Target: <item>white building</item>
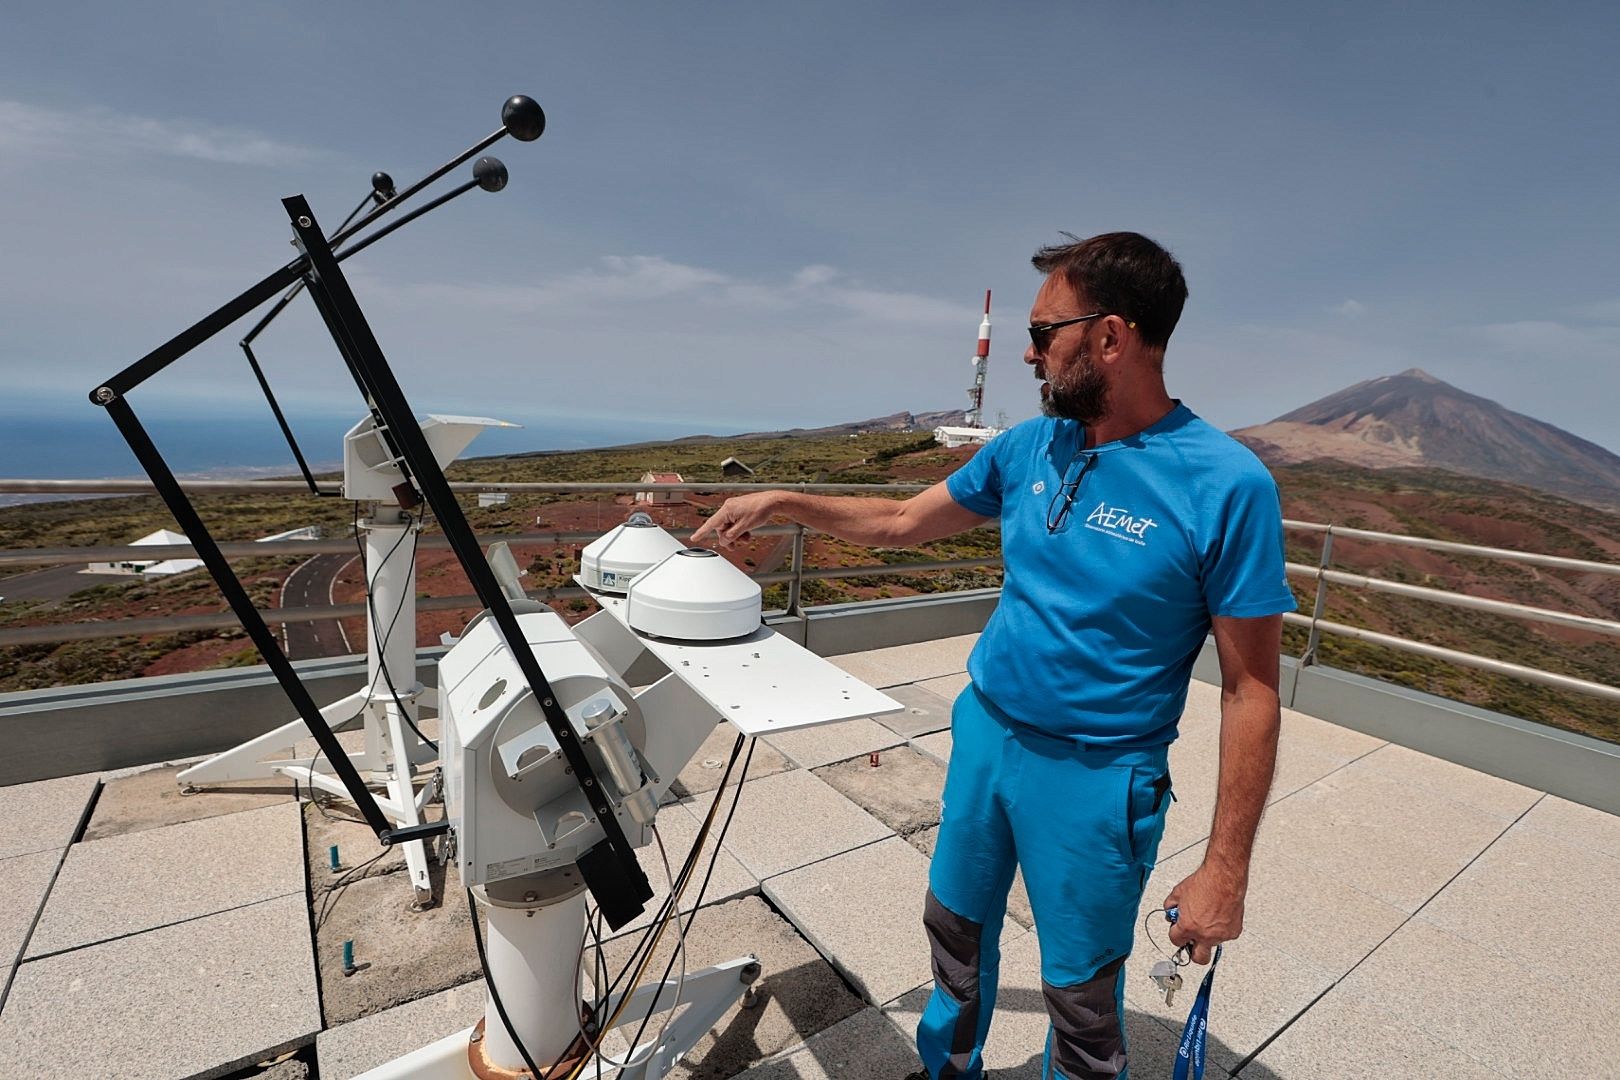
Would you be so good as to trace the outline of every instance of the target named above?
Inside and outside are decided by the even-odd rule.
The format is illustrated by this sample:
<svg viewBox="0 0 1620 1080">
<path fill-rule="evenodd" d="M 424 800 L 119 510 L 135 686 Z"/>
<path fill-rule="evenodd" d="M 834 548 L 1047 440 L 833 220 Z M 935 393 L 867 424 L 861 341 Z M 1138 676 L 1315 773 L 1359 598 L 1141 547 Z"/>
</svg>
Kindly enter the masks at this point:
<svg viewBox="0 0 1620 1080">
<path fill-rule="evenodd" d="M 486 508 L 505 505 L 509 502 L 509 492 L 480 492 L 477 497 L 477 504 L 479 508 Z"/>
<path fill-rule="evenodd" d="M 657 486 L 683 483 L 683 477 L 677 472 L 653 472 L 649 471 L 640 478 L 639 482 L 655 486 L 647 490 L 638 491 L 635 495 L 635 502 L 642 504 L 660 505 L 685 503 L 685 492 L 677 490 L 659 490 Z"/>
<path fill-rule="evenodd" d="M 155 560 L 126 560 L 115 562 L 91 562 L 85 572 L 99 574 L 121 574 L 145 576 L 170 576 L 199 568 L 204 565 L 200 559 L 177 559 Z M 129 546 L 180 545 L 191 543 L 187 537 L 174 531 L 162 529 L 134 541 Z"/>
<path fill-rule="evenodd" d="M 987 443 L 1003 431 L 998 428 L 941 426 L 934 429 L 933 435 L 937 442 L 948 448 Z"/>
</svg>

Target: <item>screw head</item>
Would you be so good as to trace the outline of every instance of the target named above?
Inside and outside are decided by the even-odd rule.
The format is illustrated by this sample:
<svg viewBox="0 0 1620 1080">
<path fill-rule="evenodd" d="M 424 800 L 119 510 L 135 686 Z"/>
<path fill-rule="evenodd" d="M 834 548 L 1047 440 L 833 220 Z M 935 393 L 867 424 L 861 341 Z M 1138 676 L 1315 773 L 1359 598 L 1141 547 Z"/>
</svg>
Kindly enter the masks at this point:
<svg viewBox="0 0 1620 1080">
<path fill-rule="evenodd" d="M 104 386 L 97 389 L 94 394 L 94 400 L 98 403 L 104 405 L 109 404 L 117 398 L 116 392 L 109 387 Z"/>
<path fill-rule="evenodd" d="M 297 219 L 297 223 L 300 228 L 309 228 L 312 224 L 312 219 L 306 215 L 302 215 Z"/>
</svg>

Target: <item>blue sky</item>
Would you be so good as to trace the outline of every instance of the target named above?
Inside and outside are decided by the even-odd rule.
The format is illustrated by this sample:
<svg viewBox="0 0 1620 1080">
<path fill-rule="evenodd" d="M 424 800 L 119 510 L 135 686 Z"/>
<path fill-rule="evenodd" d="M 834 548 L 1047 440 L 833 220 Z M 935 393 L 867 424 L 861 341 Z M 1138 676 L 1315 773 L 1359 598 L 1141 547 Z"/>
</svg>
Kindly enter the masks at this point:
<svg viewBox="0 0 1620 1080">
<path fill-rule="evenodd" d="M 405 184 L 494 128 L 507 94 L 533 94 L 551 119 L 541 141 L 497 145 L 513 176 L 502 194 L 469 193 L 345 265 L 417 410 L 498 415 L 529 425 L 518 443 L 547 447 L 582 425 L 632 435 L 807 425 L 963 405 L 983 289 L 997 295 L 987 408 L 1019 419 L 1038 401 L 1019 343 L 1037 281 L 1027 257 L 1059 233 L 1136 229 L 1163 241 L 1184 263 L 1192 295 L 1168 357 L 1170 390 L 1223 428 L 1258 423 L 1348 384 L 1413 366 L 1620 451 L 1620 208 L 1614 187 L 1620 150 L 1620 16 L 1612 5 L 1235 5 L 923 4 L 41 5 L 7 14 L 0 67 L 0 415 L 79 415 L 90 388 L 288 257 L 281 195 L 303 191 L 329 226 L 350 210 L 380 167 Z M 355 393 L 308 305 L 301 302 L 260 340 L 260 355 L 295 417 L 354 414 Z M 175 414 L 262 415 L 235 342 L 244 324 L 138 391 L 137 407 Z"/>
</svg>

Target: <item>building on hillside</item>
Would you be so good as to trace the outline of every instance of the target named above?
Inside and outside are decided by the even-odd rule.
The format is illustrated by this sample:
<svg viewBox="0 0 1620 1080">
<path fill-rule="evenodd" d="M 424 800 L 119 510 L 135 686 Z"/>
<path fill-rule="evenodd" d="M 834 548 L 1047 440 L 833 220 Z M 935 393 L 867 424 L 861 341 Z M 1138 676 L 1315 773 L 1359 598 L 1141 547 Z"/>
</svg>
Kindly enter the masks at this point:
<svg viewBox="0 0 1620 1080">
<path fill-rule="evenodd" d="M 479 508 L 486 508 L 506 505 L 509 501 L 509 492 L 480 492 L 477 497 L 477 504 Z"/>
<path fill-rule="evenodd" d="M 119 574 L 152 577 L 172 576 L 200 568 L 205 564 L 200 560 L 189 557 L 163 560 L 146 560 L 130 559 L 113 562 L 92 562 L 81 572 L 95 574 Z M 157 531 L 132 542 L 130 546 L 181 545 L 191 543 L 185 535 L 166 529 Z M 313 541 L 320 538 L 320 527 L 312 525 L 293 529 L 260 538 L 254 542 L 267 542 L 289 540 Z"/>
<path fill-rule="evenodd" d="M 725 459 L 720 465 L 722 476 L 728 479 L 735 479 L 753 476 L 755 470 L 733 456 Z"/>
<path fill-rule="evenodd" d="M 686 501 L 684 492 L 679 490 L 671 490 L 666 487 L 660 490 L 660 486 L 685 483 L 682 476 L 674 472 L 654 472 L 648 471 L 641 476 L 640 483 L 652 486 L 646 490 L 635 492 L 635 502 L 640 504 L 663 505 L 682 503 Z"/>
<path fill-rule="evenodd" d="M 118 574 L 153 577 L 175 575 L 199 568 L 204 565 L 200 559 L 182 559 L 148 560 L 129 559 L 112 562 L 91 562 L 83 572 L 97 574 Z M 191 543 L 185 535 L 166 529 L 161 529 L 132 542 L 130 546 L 184 545 Z"/>
<path fill-rule="evenodd" d="M 936 442 L 948 448 L 952 448 L 968 445 L 982 445 L 1003 432 L 1000 428 L 942 426 L 934 429 L 933 435 Z"/>
</svg>

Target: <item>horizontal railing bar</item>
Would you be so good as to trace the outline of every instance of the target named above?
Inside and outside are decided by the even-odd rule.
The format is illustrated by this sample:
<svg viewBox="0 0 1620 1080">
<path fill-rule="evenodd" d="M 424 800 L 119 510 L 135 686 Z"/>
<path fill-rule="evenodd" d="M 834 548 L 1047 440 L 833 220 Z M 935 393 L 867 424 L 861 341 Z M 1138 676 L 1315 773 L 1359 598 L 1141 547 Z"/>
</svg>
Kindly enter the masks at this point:
<svg viewBox="0 0 1620 1080">
<path fill-rule="evenodd" d="M 188 544 L 0 550 L 0 565 L 91 562 L 142 561 L 195 557 L 195 549 Z M 220 550 L 228 557 L 245 557 L 357 553 L 354 537 L 325 540 L 298 540 L 221 543 Z M 601 531 L 544 533 L 492 534 L 479 537 L 482 544 L 505 542 L 514 547 L 559 546 L 588 543 L 603 535 Z M 451 546 L 447 537 L 435 534 L 421 536 L 416 546 L 421 550 L 446 550 Z M 759 535 L 783 535 L 793 532 L 793 526 L 763 526 L 753 531 Z M 692 529 L 668 530 L 677 537 L 689 537 Z"/>
<path fill-rule="evenodd" d="M 1424 600 L 1458 608 L 1483 611 L 1514 618 L 1563 626 L 1620 637 L 1620 622 L 1488 598 L 1473 596 L 1341 571 L 1325 570 L 1316 566 L 1289 562 L 1285 566 L 1291 576 L 1313 580 L 1320 578 L 1332 583 Z"/>
<path fill-rule="evenodd" d="M 1560 689 L 1573 691 L 1609 700 L 1620 701 L 1620 687 L 1603 684 L 1437 646 L 1327 620 L 1318 620 L 1316 626 L 1324 632 L 1485 671 L 1517 678 Z M 1309 617 L 1297 616 L 1287 621 L 1296 625 L 1311 625 Z"/>
<path fill-rule="evenodd" d="M 84 562 L 154 561 L 195 557 L 195 548 L 188 544 L 80 547 L 0 550 L 0 566 L 13 565 L 66 564 Z M 324 540 L 288 540 L 221 543 L 219 550 L 228 557 L 261 557 L 356 553 L 354 538 L 350 537 Z M 604 534 L 599 531 L 492 534 L 480 536 L 480 543 L 504 542 L 514 547 L 564 546 L 589 543 Z M 450 546 L 448 538 L 430 533 L 421 537 L 416 545 L 419 550 L 447 550 Z M 790 525 L 766 525 L 751 530 L 755 536 L 776 536 L 793 534 L 795 527 Z M 678 538 L 689 538 L 694 529 L 677 528 L 666 530 Z"/>
<path fill-rule="evenodd" d="M 1285 529 L 1323 534 L 1331 529 L 1333 537 L 1364 540 L 1448 552 L 1473 555 L 1558 569 L 1591 572 L 1620 576 L 1620 563 L 1607 563 L 1418 537 L 1407 536 L 1290 519 L 1284 519 Z"/>
<path fill-rule="evenodd" d="M 238 628 L 241 624 L 232 613 L 222 613 L 0 628 L 0 648 L 24 645 L 71 642 L 153 634 Z M 882 563 L 859 567 L 806 570 L 803 577 L 823 579 L 895 575 L 911 572 L 927 572 L 1000 564 L 998 556 L 979 559 L 950 560 L 894 564 Z M 364 603 L 326 606 L 266 609 L 260 612 L 270 626 L 364 616 L 367 612 Z M 464 596 L 420 598 L 416 604 L 418 611 L 448 610 L 479 605 L 477 596 Z M 583 588 L 571 586 L 525 591 L 530 598 L 543 601 L 590 596 Z M 759 574 L 753 579 L 764 585 L 792 579 L 791 570 Z M 792 526 L 778 527 L 781 532 L 792 532 Z"/>
<path fill-rule="evenodd" d="M 739 493 L 774 490 L 787 490 L 823 494 L 901 494 L 921 492 L 933 485 L 927 483 L 899 482 L 886 484 L 856 483 L 757 483 L 689 481 L 656 485 L 640 482 L 490 482 L 456 481 L 449 486 L 458 493 L 506 493 L 538 494 L 670 492 Z M 0 479 L 0 494 L 156 494 L 148 480 L 43 480 L 37 479 Z M 181 480 L 181 489 L 194 494 L 308 493 L 308 486 L 301 480 Z M 339 485 L 335 480 L 316 484 L 321 493 L 339 494 Z"/>
</svg>

